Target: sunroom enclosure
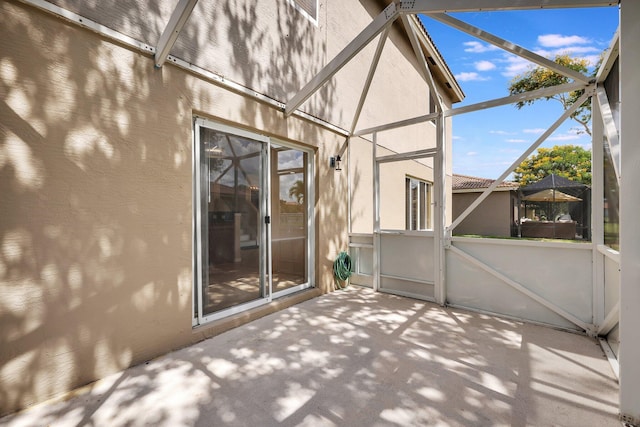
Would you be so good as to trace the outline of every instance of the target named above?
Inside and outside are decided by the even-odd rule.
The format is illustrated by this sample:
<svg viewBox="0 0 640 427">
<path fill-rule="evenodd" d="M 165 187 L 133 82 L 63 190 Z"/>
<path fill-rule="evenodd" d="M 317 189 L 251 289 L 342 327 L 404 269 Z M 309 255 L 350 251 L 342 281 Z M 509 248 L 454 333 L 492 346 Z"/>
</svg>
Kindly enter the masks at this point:
<svg viewBox="0 0 640 427">
<path fill-rule="evenodd" d="M 217 311 L 234 310 L 238 299 L 219 299 L 224 292 L 215 279 L 229 272 L 206 264 L 210 255 L 220 261 L 246 261 L 244 272 L 259 275 L 243 305 L 267 303 L 278 291 L 280 295 L 318 285 L 318 279 L 329 279 L 328 259 L 337 255 L 329 250 L 313 257 L 316 246 L 324 249 L 346 245 L 347 230 L 355 253 L 359 278 L 376 290 L 490 312 L 621 341 L 619 349 L 620 411 L 625 420 L 640 424 L 640 238 L 636 224 L 640 193 L 633 187 L 640 179 L 640 146 L 634 140 L 640 135 L 640 3 L 630 0 L 385 0 L 387 7 L 286 104 L 168 53 L 198 0 L 178 0 L 157 44 L 150 45 L 44 0 L 20 0 L 31 7 L 55 15 L 71 27 L 82 27 L 127 50 L 121 62 L 147 55 L 155 60 L 138 63 L 140 81 L 146 81 L 153 64 L 159 70 L 166 61 L 179 70 L 181 78 L 197 77 L 196 89 L 204 86 L 251 101 L 248 108 L 240 99 L 220 97 L 232 103 L 233 114 L 223 116 L 223 123 L 234 123 L 242 117 L 243 129 L 263 129 L 269 133 L 269 121 L 254 123 L 255 106 L 284 127 L 271 135 L 239 134 L 237 130 L 202 121 L 192 128 L 194 141 L 202 134 L 217 138 L 220 144 L 207 140 L 195 147 L 195 142 L 189 139 L 190 132 L 177 132 L 173 139 L 194 142 L 193 206 L 189 205 L 191 194 L 174 184 L 172 194 L 188 194 L 178 199 L 181 207 L 176 216 L 182 227 L 172 237 L 153 232 L 151 241 L 168 247 L 184 242 L 177 257 L 174 250 L 159 258 L 157 265 L 178 258 L 180 295 L 174 294 L 174 287 L 166 284 L 171 298 L 149 298 L 156 282 L 165 284 L 167 273 L 148 282 L 140 279 L 145 291 L 122 300 L 144 306 L 151 314 L 135 317 L 154 327 L 160 324 L 151 314 L 161 313 L 170 315 L 158 329 L 167 336 L 183 335 L 179 345 L 193 332 L 186 321 L 196 319 L 191 325 L 217 319 Z M 468 239 L 451 236 L 456 227 L 510 173 L 510 169 L 536 149 L 572 112 L 567 110 L 488 190 L 457 219 L 447 213 L 451 168 L 448 133 L 449 117 L 572 90 L 585 90 L 577 105 L 590 98 L 593 104 L 593 172 L 592 242 L 583 244 Z M 424 53 L 425 33 L 419 31 L 416 14 L 424 14 L 538 64 L 570 77 L 574 83 L 455 109 L 446 109 Z M 620 30 L 595 81 L 453 17 L 447 12 L 620 6 Z M 368 160 L 374 178 L 365 184 L 372 188 L 373 225 L 366 236 L 351 233 L 351 206 L 331 205 L 349 226 L 326 227 L 321 240 L 312 220 L 326 226 L 334 213 L 322 206 L 296 206 L 295 224 L 307 224 L 302 233 L 281 229 L 266 239 L 269 212 L 276 197 L 280 173 L 302 177 L 321 162 L 313 157 L 326 154 L 322 144 L 305 151 L 274 136 L 302 141 L 287 134 L 287 124 L 313 125 L 322 130 L 318 135 L 333 149 L 347 139 L 339 153 L 343 158 L 349 185 L 355 183 L 354 156 L 349 154 L 356 143 L 370 144 L 373 154 Z M 365 101 L 392 26 L 405 28 L 418 67 L 433 99 L 424 115 L 360 130 L 357 126 Z M 378 45 L 351 125 L 343 129 L 329 120 L 315 117 L 299 108 L 372 41 Z M 419 162 L 433 170 L 432 182 L 408 174 L 401 179 L 415 202 L 406 222 L 416 229 L 409 231 L 384 224 L 383 173 L 397 163 Z M 414 124 L 434 123 L 428 146 L 393 153 L 390 145 L 377 144 L 379 135 Z M 307 250 L 304 267 L 281 265 L 289 278 L 267 282 L 263 278 L 274 265 L 264 254 L 276 253 L 278 240 L 295 242 Z M 620 243 L 611 249 L 603 224 L 611 218 L 605 214 L 604 195 L 611 185 L 620 186 Z M 81 324 L 80 339 L 86 338 L 85 320 L 129 326 L 119 311 L 107 311 L 109 317 L 96 317 L 95 304 L 83 306 L 88 316 L 60 317 L 55 309 L 49 313 L 67 322 L 58 332 L 65 339 L 70 324 Z M 176 102 L 176 128 L 187 129 L 209 100 L 193 104 Z M 208 235 L 197 233 L 234 233 L 233 245 L 207 255 Z M 162 159 L 165 165 L 182 164 L 178 178 L 190 183 L 190 169 L 181 144 L 176 154 Z M 278 154 L 295 149 L 301 158 L 308 156 L 292 170 L 278 165 Z M 315 175 L 305 183 L 302 201 L 314 200 L 319 205 L 329 197 L 314 199 L 312 192 L 326 177 Z M 152 95 L 164 94 L 174 88 L 158 71 Z M 217 204 L 230 204 L 250 214 L 237 216 L 222 215 Z M 146 126 L 161 129 L 166 116 L 150 114 Z M 105 68 L 109 63 L 109 49 L 95 49 Z M 131 170 L 146 172 L 131 156 L 123 156 Z M 146 339 L 144 328 L 127 338 L 131 343 Z M 26 364 L 15 363 L 16 372 L 37 371 Z M 105 99 L 111 90 L 91 91 L 96 99 Z M 604 183 L 602 171 L 613 169 L 614 179 Z M 146 264 L 132 265 L 130 271 L 135 278 Z M 49 363 L 51 347 L 42 347 L 42 359 Z M 141 104 L 124 102 L 121 109 L 137 110 Z M 65 358 L 71 353 L 62 345 L 53 350 Z M 317 243 L 336 234 L 334 246 Z M 160 95 L 155 100 L 154 110 L 168 101 Z M 89 354 L 88 363 L 93 368 L 100 355 Z M 31 314 L 28 300 L 15 300 Z M 536 268 L 522 264 L 522 259 L 534 259 Z M 117 347 L 127 365 L 127 348 Z M 93 371 L 116 369 L 117 366 L 98 366 Z M 141 253 L 148 247 L 140 244 L 130 246 Z M 29 45 L 15 48 L 31 56 Z M 114 334 L 97 335 L 103 344 Z M 189 235 L 189 213 L 193 214 L 192 236 Z M 184 93 L 172 92 L 171 97 L 182 100 Z M 71 284 L 77 284 L 78 273 L 69 276 Z M 233 151 L 241 147 L 253 147 L 251 152 Z M 129 87 L 134 96 L 140 91 L 136 85 Z M 18 28 L 30 29 L 31 19 Z M 162 218 L 173 225 L 177 218 Z M 89 295 L 89 303 L 102 298 Z M 342 182 L 330 189 L 342 190 Z M 121 230 L 130 232 L 137 223 Z M 167 310 L 178 303 L 180 310 Z M 32 341 L 40 348 L 37 334 Z M 129 195 L 134 202 L 140 194 Z M 157 207 L 157 199 L 147 205 Z M 15 42 L 9 36 L 6 46 Z"/>
<path fill-rule="evenodd" d="M 437 95 L 437 112 L 411 119 L 356 131 L 352 135 L 372 135 L 374 208 L 373 235 L 352 235 L 350 245 L 355 258 L 355 283 L 370 285 L 377 290 L 493 313 L 578 331 L 600 337 L 605 352 L 612 354 L 605 338 L 612 332 L 612 346 L 622 365 L 611 355 L 613 368 L 620 377 L 621 417 L 634 422 L 640 418 L 637 397 L 640 392 L 639 344 L 633 335 L 633 325 L 625 330 L 624 321 L 637 324 L 640 319 L 634 307 L 639 301 L 637 262 L 624 273 L 619 252 L 605 245 L 604 230 L 604 185 L 603 174 L 605 158 L 613 168 L 621 196 L 621 230 L 625 230 L 624 219 L 639 198 L 621 185 L 621 153 L 625 151 L 621 142 L 624 135 L 637 135 L 631 114 L 638 109 L 638 82 L 631 74 L 640 63 L 637 49 L 631 46 L 639 35 L 633 18 L 640 16 L 640 8 L 635 4 L 620 2 L 621 25 L 595 79 L 565 68 L 530 51 L 452 17 L 444 12 L 563 7 L 613 6 L 613 2 L 592 1 L 520 2 L 517 6 L 501 1 L 471 1 L 443 2 L 425 1 L 392 3 L 303 89 L 287 104 L 286 112 L 290 114 L 379 33 L 382 45 L 389 24 L 400 18 L 409 36 L 430 92 Z M 578 245 L 560 242 L 506 241 L 452 237 L 452 231 L 471 212 L 526 158 L 531 154 L 581 105 L 590 98 L 593 108 L 593 168 L 592 243 Z M 447 225 L 446 204 L 445 120 L 452 116 L 575 90 L 584 90 L 582 97 L 563 114 L 479 197 L 457 218 Z M 417 38 L 415 22 L 410 15 L 421 13 L 572 79 L 571 83 L 445 111 Z M 434 229 L 420 232 L 382 229 L 380 221 L 380 164 L 390 161 L 413 160 L 431 156 L 434 160 Z M 437 128 L 437 144 L 435 148 L 383 157 L 376 157 L 376 136 L 380 132 L 431 120 Z M 625 234 L 621 234 L 620 248 L 629 250 L 629 258 L 638 260 L 637 239 L 625 247 Z M 620 112 L 618 95 L 630 95 L 629 103 Z M 631 50 L 629 59 L 618 54 L 626 47 Z M 638 152 L 630 147 L 628 160 Z M 618 333 L 625 345 L 618 349 Z M 626 301 L 628 313 L 621 307 L 621 301 Z M 373 63 L 368 79 L 375 70 L 376 59 Z M 625 196 L 631 197 L 628 204 L 625 212 Z M 369 88 L 367 83 L 359 109 Z M 626 294 L 630 296 L 630 300 L 619 299 Z M 355 114 L 353 131 L 359 117 Z M 625 92 L 625 86 L 635 89 Z M 610 71 L 620 69 L 619 75 Z M 625 82 L 626 76 L 634 83 Z"/>
</svg>

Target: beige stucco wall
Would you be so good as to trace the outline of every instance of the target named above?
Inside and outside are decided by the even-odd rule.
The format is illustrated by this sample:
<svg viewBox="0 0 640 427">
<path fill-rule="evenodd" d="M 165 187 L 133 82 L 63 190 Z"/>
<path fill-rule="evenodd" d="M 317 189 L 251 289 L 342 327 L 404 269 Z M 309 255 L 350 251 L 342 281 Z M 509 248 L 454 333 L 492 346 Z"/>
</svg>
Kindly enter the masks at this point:
<svg viewBox="0 0 640 427">
<path fill-rule="evenodd" d="M 455 228 L 452 234 L 474 234 L 486 236 L 496 236 L 509 237 L 511 234 L 511 227 L 512 217 L 510 200 L 511 196 L 509 191 L 494 191 Z M 475 192 L 463 192 L 459 193 L 453 193 L 453 217 L 456 218 L 469 206 L 477 199 L 481 193 Z"/>
<path fill-rule="evenodd" d="M 212 84 L 172 66 L 154 69 L 153 58 L 21 3 L 10 1 L 0 4 L 0 278 L 0 414 L 35 403 L 210 335 L 222 327 L 192 329 L 192 119 L 197 115 L 314 148 L 316 155 L 316 287 L 323 293 L 332 287 L 331 265 L 337 253 L 347 247 L 347 177 L 328 168 L 328 158 L 346 148 L 345 138 L 307 121 L 285 117 L 272 108 Z M 275 2 L 200 1 L 173 53 L 277 99 L 286 99 L 368 22 L 378 6 L 360 1 L 320 3 L 320 23 L 315 27 L 282 0 Z M 426 97 L 412 97 L 411 85 L 421 81 L 414 67 L 405 64 L 409 46 L 395 34 L 385 50 L 392 58 L 379 72 L 363 117 L 363 125 L 424 114 Z M 118 2 L 117 8 L 106 2 L 55 1 L 65 7 L 153 45 L 169 16 L 174 2 Z M 369 60 L 363 55 L 304 107 L 335 124 L 348 127 Z M 410 149 L 421 132 L 417 127 L 382 138 L 382 144 L 398 143 Z M 371 194 L 370 181 L 362 180 L 361 194 Z M 398 96 L 390 80 L 405 86 Z M 246 316 L 230 321 L 229 325 L 252 318 Z"/>
<path fill-rule="evenodd" d="M 169 66 L 156 71 L 151 58 L 112 43 L 90 32 L 21 4 L 3 2 L 0 6 L 0 106 L 2 110 L 0 128 L 0 382 L 0 414 L 37 402 L 207 336 L 206 330 L 192 331 L 192 120 L 194 113 L 315 147 L 318 159 L 326 159 L 344 144 L 344 138 L 298 119 L 284 120 L 281 113 Z M 317 244 L 316 283 L 322 291 L 331 287 L 331 263 L 340 248 L 346 247 L 346 182 L 340 181 L 324 161 L 318 161 L 316 195 Z"/>
</svg>

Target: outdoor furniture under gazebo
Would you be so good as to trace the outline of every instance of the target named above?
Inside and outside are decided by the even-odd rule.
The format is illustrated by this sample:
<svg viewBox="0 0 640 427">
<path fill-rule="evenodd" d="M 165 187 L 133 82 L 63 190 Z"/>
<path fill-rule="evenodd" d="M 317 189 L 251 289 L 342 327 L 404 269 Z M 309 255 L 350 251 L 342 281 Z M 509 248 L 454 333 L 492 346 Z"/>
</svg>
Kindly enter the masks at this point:
<svg viewBox="0 0 640 427">
<path fill-rule="evenodd" d="M 557 175 L 552 174 L 521 189 L 521 200 L 524 207 L 524 216 L 520 220 L 520 237 L 556 238 L 567 239 L 588 238 L 588 222 L 589 199 L 588 186 Z"/>
</svg>

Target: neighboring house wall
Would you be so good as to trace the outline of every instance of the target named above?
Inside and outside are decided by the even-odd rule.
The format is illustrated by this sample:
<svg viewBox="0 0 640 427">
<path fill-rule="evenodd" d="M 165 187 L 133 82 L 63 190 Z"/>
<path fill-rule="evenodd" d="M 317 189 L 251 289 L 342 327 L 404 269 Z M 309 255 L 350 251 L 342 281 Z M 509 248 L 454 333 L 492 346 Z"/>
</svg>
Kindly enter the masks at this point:
<svg viewBox="0 0 640 427">
<path fill-rule="evenodd" d="M 0 415 L 43 400 L 206 337 L 259 315 L 238 315 L 225 324 L 192 329 L 193 285 L 193 115 L 197 115 L 315 149 L 316 287 L 324 293 L 332 289 L 332 262 L 337 253 L 347 247 L 347 173 L 329 170 L 328 159 L 345 147 L 345 137 L 297 117 L 285 118 L 282 112 L 168 64 L 155 70 L 153 58 L 22 3 L 12 1 L 0 3 L 0 109 L 0 218 Z M 285 0 L 273 2 L 235 1 L 200 1 L 171 54 L 285 102 L 382 9 L 376 2 L 320 2 L 319 26 L 312 24 Z M 362 127 L 428 112 L 428 91 L 415 66 L 406 62 L 412 51 L 395 26 L 384 52 L 390 59 L 382 62 L 362 116 Z M 59 0 L 57 4 L 154 46 L 176 2 L 87 2 Z M 302 108 L 343 128 L 349 128 L 374 45 L 366 50 Z M 379 144 L 409 150 L 432 145 L 433 125 L 427 124 L 381 135 Z M 371 205 L 361 203 L 353 222 L 366 221 L 357 228 L 370 231 Z M 358 201 L 371 193 L 371 182 L 362 177 L 356 189 Z M 355 162 L 352 177 L 371 166 L 364 152 L 361 166 Z M 353 139 L 353 146 L 366 152 L 368 141 Z M 422 167 L 415 175 L 429 177 L 429 170 Z M 290 302 L 273 302 L 271 310 Z M 385 192 L 396 193 L 392 185 Z"/>
<path fill-rule="evenodd" d="M 512 212 L 514 204 L 510 201 L 513 197 L 510 191 L 494 191 L 452 231 L 454 235 L 469 234 L 488 236 L 508 237 L 511 236 L 511 228 L 514 216 Z M 456 218 L 480 196 L 481 192 L 453 192 L 453 217 Z"/>
</svg>

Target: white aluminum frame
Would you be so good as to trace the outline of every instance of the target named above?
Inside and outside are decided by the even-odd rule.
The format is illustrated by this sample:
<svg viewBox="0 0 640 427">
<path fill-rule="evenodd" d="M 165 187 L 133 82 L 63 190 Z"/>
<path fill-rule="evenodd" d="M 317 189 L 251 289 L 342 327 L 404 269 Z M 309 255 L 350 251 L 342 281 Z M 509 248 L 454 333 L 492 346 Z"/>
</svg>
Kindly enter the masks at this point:
<svg viewBox="0 0 640 427">
<path fill-rule="evenodd" d="M 269 156 L 272 143 L 307 153 L 306 168 L 307 196 L 309 201 L 315 200 L 314 186 L 315 166 L 315 155 L 313 150 L 296 144 L 269 137 L 258 133 L 231 126 L 200 117 L 195 117 L 193 129 L 194 140 L 193 173 L 194 178 L 193 195 L 194 217 L 192 225 L 194 238 L 193 253 L 194 290 L 197 301 L 197 315 L 193 313 L 191 326 L 195 327 L 267 304 L 278 298 L 315 286 L 315 219 L 313 203 L 307 203 L 307 229 L 306 244 L 308 256 L 305 261 L 307 274 L 306 282 L 278 292 L 273 292 L 271 224 L 264 223 L 264 216 L 272 217 L 271 206 L 273 202 L 271 195 L 271 164 Z M 266 258 L 261 257 L 260 268 L 260 276 L 266 295 L 258 299 L 206 315 L 203 314 L 202 290 L 203 265 L 202 250 L 203 246 L 202 225 L 203 221 L 202 214 L 203 209 L 201 197 L 203 190 L 203 178 L 200 166 L 200 131 L 202 127 L 250 139 L 262 143 L 262 172 L 260 191 L 260 204 L 263 220 L 259 223 L 260 247 L 264 249 Z"/>
<path fill-rule="evenodd" d="M 640 275 L 640 237 L 637 226 L 638 208 L 640 204 L 640 193 L 637 188 L 637 184 L 640 180 L 640 168 L 636 165 L 640 155 L 640 144 L 636 144 L 640 129 L 640 121 L 637 116 L 640 109 L 640 80 L 637 73 L 640 68 L 640 27 L 638 23 L 640 16 L 640 1 L 622 0 L 620 10 L 620 91 L 621 97 L 620 140 L 627 138 L 626 144 L 621 144 L 621 163 L 622 179 L 620 187 L 620 264 L 621 268 L 620 303 L 620 339 L 621 345 L 619 358 L 620 366 L 620 410 L 622 419 L 631 423 L 640 424 L 640 406 L 637 401 L 640 394 L 640 337 L 637 329 L 640 324 L 640 287 L 637 282 Z"/>
<path fill-rule="evenodd" d="M 555 8 L 592 7 L 617 5 L 618 1 L 596 0 L 491 0 L 401 0 L 399 7 L 403 13 L 428 13 L 497 11 Z"/>
<path fill-rule="evenodd" d="M 619 133 L 614 121 L 612 112 L 606 91 L 602 85 L 598 85 L 596 92 L 596 96 L 601 118 L 602 118 L 604 130 L 607 140 L 612 158 L 612 162 L 618 184 L 620 185 L 621 176 L 620 157 L 620 150 Z"/>
<path fill-rule="evenodd" d="M 423 78 L 424 78 L 427 83 L 431 97 L 436 103 L 436 113 L 440 113 L 444 110 L 443 101 L 428 65 L 420 42 L 417 35 L 418 30 L 415 21 L 416 18 L 411 15 L 402 14 L 400 18 L 408 35 L 411 45 L 418 61 L 418 66 Z"/>
<path fill-rule="evenodd" d="M 170 51 L 191 14 L 198 0 L 179 0 L 165 28 L 158 41 L 155 51 L 155 66 L 158 68 L 162 67 L 168 56 Z"/>
<path fill-rule="evenodd" d="M 43 0 L 18 0 L 24 3 L 61 18 L 101 35 L 106 38 L 128 47 L 146 55 L 155 56 L 156 48 L 148 44 L 102 25 L 90 19 L 72 12 Z M 177 57 L 169 54 L 166 59 L 171 64 L 190 73 L 219 86 L 265 104 L 279 111 L 284 111 L 285 103 L 233 81 L 223 76 L 210 71 Z M 297 117 L 316 124 L 333 132 L 347 137 L 350 135 L 349 131 L 300 110 L 296 110 L 291 114 Z"/>
<path fill-rule="evenodd" d="M 273 264 L 271 243 L 274 241 L 271 237 L 268 242 L 269 248 L 268 272 L 270 292 L 272 299 L 276 299 L 303 290 L 311 288 L 315 286 L 315 217 L 314 213 L 315 187 L 313 178 L 315 175 L 315 154 L 313 149 L 305 147 L 275 138 L 271 138 L 271 143 L 274 144 L 303 152 L 307 154 L 306 167 L 306 193 L 305 197 L 307 201 L 307 231 L 306 242 L 307 256 L 305 260 L 307 273 L 306 282 L 277 292 L 272 292 L 272 268 Z M 271 208 L 273 200 L 270 196 L 269 199 L 272 203 L 268 203 L 268 215 L 272 217 Z M 271 174 L 269 174 L 269 194 L 271 194 Z M 286 239 L 279 239 L 280 242 Z M 271 230 L 271 224 L 268 229 Z"/>
<path fill-rule="evenodd" d="M 286 105 L 284 111 L 286 116 L 290 116 L 303 103 L 310 97 L 343 67 L 372 40 L 395 21 L 399 15 L 395 3 L 391 3 L 357 36 L 331 61 L 302 88 Z"/>
<path fill-rule="evenodd" d="M 203 207 L 202 203 L 203 179 L 201 168 L 200 148 L 201 144 L 199 128 L 206 128 L 246 138 L 263 143 L 262 152 L 262 167 L 271 167 L 267 158 L 270 142 L 268 137 L 260 134 L 223 124 L 201 117 L 196 117 L 194 121 L 194 133 L 196 137 L 194 141 L 194 158 L 196 159 L 194 175 L 194 197 L 193 204 L 194 208 L 195 240 L 193 247 L 193 257 L 197 263 L 193 277 L 198 305 L 198 314 L 193 316 L 196 320 L 196 327 L 201 326 L 207 323 L 261 306 L 271 302 L 271 291 L 270 276 L 266 272 L 270 265 L 270 259 L 261 258 L 260 269 L 260 276 L 261 286 L 266 286 L 268 290 L 267 295 L 258 299 L 209 314 L 204 315 L 202 298 L 203 286 L 203 260 L 202 256 L 203 242 L 203 222 L 202 215 Z M 269 170 L 267 168 L 261 178 L 260 203 L 263 214 L 268 215 L 267 196 L 268 188 L 263 188 L 268 184 Z M 269 257 L 271 248 L 267 246 L 267 233 L 270 233 L 270 224 L 259 223 L 261 246 Z"/>
<path fill-rule="evenodd" d="M 592 192 L 591 203 L 591 225 L 592 229 L 591 240 L 594 250 L 592 250 L 593 292 L 592 300 L 593 310 L 593 318 L 592 322 L 596 327 L 600 328 L 604 320 L 605 314 L 605 268 L 603 256 L 596 248 L 604 245 L 604 180 L 602 174 L 598 179 L 592 179 L 591 192 Z M 604 170 L 604 145 L 603 124 L 601 119 L 599 103 L 592 100 L 592 171 L 600 170 Z M 601 330 L 598 328 L 598 334 L 601 335 Z M 592 177 L 596 176 L 592 173 Z"/>
<path fill-rule="evenodd" d="M 586 89 L 584 94 L 573 104 L 571 108 L 567 109 L 534 143 L 503 172 L 479 197 L 475 199 L 473 203 L 455 219 L 449 228 L 452 230 L 458 225 L 483 201 L 491 194 L 496 187 L 506 179 L 508 175 L 538 147 L 565 121 L 590 97 L 593 90 Z"/>
<path fill-rule="evenodd" d="M 420 189 L 420 184 L 424 184 L 426 189 L 427 197 L 424 202 L 425 212 L 423 213 L 419 209 L 417 221 L 418 227 L 417 229 L 409 229 L 405 227 L 404 234 L 409 234 L 405 232 L 414 231 L 422 232 L 427 231 L 433 231 L 433 209 L 431 208 L 433 196 L 433 183 L 410 175 L 405 175 L 405 185 L 407 180 L 416 182 Z M 422 215 L 424 213 L 425 222 L 431 226 L 423 229 L 419 227 Z M 407 209 L 406 216 L 409 216 L 409 224 L 413 218 L 411 209 Z M 418 196 L 417 205 L 420 206 L 420 201 L 423 193 L 418 189 Z M 412 158 L 406 158 L 402 160 L 412 160 Z M 406 195 L 405 197 L 405 204 L 407 204 Z M 382 163 L 381 159 L 379 159 L 378 163 Z"/>
<path fill-rule="evenodd" d="M 376 70 L 387 39 L 390 27 L 386 27 L 382 32 L 379 38 L 379 41 L 370 66 L 365 82 L 354 116 L 350 130 L 350 134 L 353 134 L 360 116 L 362 109 L 370 88 Z"/>
<path fill-rule="evenodd" d="M 640 34 L 637 20 L 640 15 L 640 3 L 628 0 L 485 0 L 400 0 L 392 3 L 368 26 L 300 92 L 286 104 L 176 57 L 167 54 L 166 61 L 215 84 L 285 112 L 286 116 L 295 115 L 348 137 L 353 133 L 301 111 L 298 107 L 381 32 L 386 30 L 401 15 L 420 13 L 440 14 L 450 12 L 611 6 L 621 4 L 621 31 L 596 78 L 598 85 L 603 81 L 620 49 L 626 53 L 621 66 L 622 97 L 625 101 L 618 138 L 621 143 L 623 135 L 629 135 L 629 140 L 640 133 L 640 124 L 635 116 L 640 109 L 640 83 L 636 76 L 640 63 L 640 51 L 637 44 Z M 640 391 L 640 341 L 633 325 L 640 324 L 640 311 L 632 304 L 640 299 L 640 288 L 636 286 L 636 278 L 640 276 L 640 266 L 634 261 L 640 257 L 640 240 L 632 228 L 636 218 L 632 208 L 640 205 L 640 198 L 632 185 L 620 185 L 622 199 L 627 207 L 621 209 L 621 246 L 625 250 L 619 255 L 622 267 L 620 316 L 621 320 L 621 340 L 625 342 L 620 368 L 621 411 L 623 419 L 640 423 L 640 410 L 635 403 Z M 43 0 L 19 0 L 24 3 L 66 20 L 149 56 L 154 55 L 159 49 L 106 27 L 96 22 Z M 437 199 L 441 202 L 439 219 L 444 221 L 444 188 L 445 177 L 443 145 L 444 137 L 444 117 L 463 113 L 459 111 L 433 117 L 421 116 L 422 121 L 437 120 L 439 150 L 435 164 L 439 169 L 437 178 L 444 185 L 433 187 L 443 192 Z M 640 182 L 640 170 L 632 164 L 640 155 L 640 147 L 636 144 L 620 145 L 620 170 L 615 173 L 620 178 L 625 170 L 625 182 Z M 438 253 L 443 252 L 450 238 L 450 229 L 446 230 L 442 221 L 437 238 Z M 378 213 L 379 194 L 379 179 L 374 172 L 374 218 Z M 439 302 L 446 301 L 444 276 L 440 284 L 436 284 L 436 292 L 441 292 Z M 379 243 L 374 237 L 374 269 L 379 269 L 378 254 Z M 601 330 L 605 330 L 615 317 L 614 310 L 602 321 Z M 376 131 L 384 130 L 380 127 L 368 129 L 374 134 L 373 150 L 375 163 Z M 606 110 L 607 101 L 599 94 L 597 106 Z M 609 138 L 615 135 L 614 128 L 609 123 L 604 131 Z M 475 31 L 475 27 L 464 24 L 467 30 Z M 158 47 L 166 47 L 172 44 L 168 41 Z M 373 228 L 379 232 L 379 221 Z M 499 44 L 506 44 L 500 39 L 495 41 Z M 194 155 L 194 166 L 199 159 Z M 194 191 L 200 185 L 196 181 Z M 412 37 L 413 29 L 407 33 Z M 387 130 L 393 128 L 385 124 Z M 360 130 L 359 134 L 369 133 Z"/>
<path fill-rule="evenodd" d="M 443 13 L 428 13 L 427 16 L 466 33 L 496 46 L 508 52 L 521 57 L 541 66 L 545 67 L 567 77 L 585 84 L 589 83 L 591 79 L 583 74 L 557 63 L 520 46 L 514 44 L 492 34 Z"/>
<path fill-rule="evenodd" d="M 441 272 L 440 268 L 441 264 L 438 255 L 439 250 L 437 242 L 439 241 L 437 231 L 438 217 L 443 214 L 440 205 L 436 198 L 444 194 L 443 190 L 439 193 L 436 189 L 435 182 L 431 184 L 433 207 L 430 211 L 432 228 L 427 230 L 396 230 L 382 229 L 380 223 L 380 204 L 381 200 L 380 189 L 380 164 L 426 158 L 433 158 L 436 164 L 440 151 L 438 147 L 377 157 L 377 132 L 373 132 L 373 139 L 374 197 L 374 231 L 373 235 L 374 249 L 373 254 L 374 258 L 373 267 L 373 290 L 437 303 L 444 305 L 438 298 L 438 286 L 440 282 Z M 434 238 L 434 282 L 382 274 L 380 269 L 381 263 L 381 235 L 429 236 Z M 434 285 L 434 298 L 418 294 L 385 288 L 381 286 L 381 278 L 390 278 L 410 282 L 430 285 Z M 406 177 L 424 182 L 429 185 L 428 181 L 408 176 Z M 434 177 L 438 176 L 434 170 Z"/>
<path fill-rule="evenodd" d="M 455 254 L 471 264 L 481 269 L 535 301 L 541 305 L 559 315 L 582 329 L 590 335 L 595 335 L 594 326 L 585 322 L 553 303 L 535 293 L 520 283 L 512 279 L 496 269 L 463 250 L 453 245 L 451 245 L 448 249 Z"/>
</svg>

